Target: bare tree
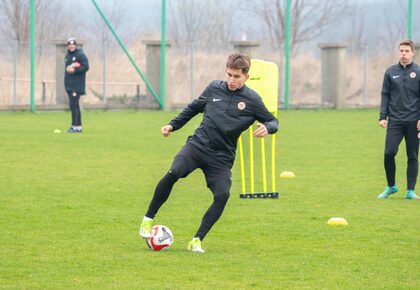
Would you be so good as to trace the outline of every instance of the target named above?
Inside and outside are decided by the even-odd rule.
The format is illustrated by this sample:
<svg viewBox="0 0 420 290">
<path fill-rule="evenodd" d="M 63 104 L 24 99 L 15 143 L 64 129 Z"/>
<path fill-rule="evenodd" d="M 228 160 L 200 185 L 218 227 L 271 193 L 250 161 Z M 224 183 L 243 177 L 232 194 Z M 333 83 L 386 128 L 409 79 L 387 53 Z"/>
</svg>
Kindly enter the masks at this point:
<svg viewBox="0 0 420 290">
<path fill-rule="evenodd" d="M 8 39 L 10 40 L 25 41 L 29 40 L 30 11 L 29 2 L 28 0 L 0 0 L 0 13 L 2 14 L 4 21 L 0 28 L 1 33 Z M 37 8 L 39 8 L 39 1 L 37 4 Z"/>
<path fill-rule="evenodd" d="M 125 16 L 126 6 L 124 1 L 104 1 L 105 5 L 101 8 L 106 17 L 113 27 L 117 30 L 123 25 L 125 20 L 126 20 Z M 89 30 L 91 33 L 94 39 L 100 38 L 100 40 L 105 40 L 110 39 L 111 33 L 106 23 L 98 13 L 95 13 L 95 17 L 89 26 Z M 122 31 L 118 31 L 119 37 L 125 33 Z"/>
<path fill-rule="evenodd" d="M 392 3 L 395 5 L 384 5 L 382 8 L 384 16 L 383 21 L 382 28 L 378 34 L 378 42 L 383 49 L 391 54 L 395 53 L 398 42 L 403 38 L 404 38 L 406 25 L 406 9 L 404 6 L 403 1 L 399 0 L 398 3 Z M 402 18 L 405 21 L 401 21 Z"/>
<path fill-rule="evenodd" d="M 227 42 L 230 38 L 230 25 L 227 21 L 226 15 L 232 16 L 229 12 L 229 1 L 216 0 L 208 1 L 184 0 L 174 0 L 170 2 L 170 16 L 169 20 L 171 24 L 168 27 L 174 43 L 179 46 L 186 44 L 194 43 L 198 46 L 209 49 Z"/>
<path fill-rule="evenodd" d="M 294 53 L 301 44 L 320 37 L 324 32 L 324 27 L 329 24 L 337 20 L 344 12 L 347 6 L 347 2 L 343 0 L 293 0 L 291 8 L 291 36 L 290 41 L 291 49 Z M 263 22 L 269 36 L 273 48 L 275 49 L 284 43 L 285 38 L 286 6 L 286 1 L 282 0 L 262 0 L 258 1 L 252 0 L 244 0 L 246 9 L 255 15 Z"/>
<path fill-rule="evenodd" d="M 29 40 L 30 28 L 30 0 L 0 0 L 0 13 L 4 21 L 0 25 L 0 32 L 9 40 L 16 40 L 20 42 Z M 51 38 L 67 28 L 64 13 L 66 4 L 66 0 L 58 2 L 59 1 L 41 1 L 35 1 L 36 25 L 36 36 L 39 41 L 43 41 Z"/>
<path fill-rule="evenodd" d="M 367 29 L 366 12 L 363 5 L 353 5 L 348 7 L 347 12 L 347 17 L 350 21 L 350 28 L 347 33 L 348 33 L 346 40 L 349 45 L 351 53 L 355 54 L 359 54 L 363 52 L 365 48 L 367 35 L 370 32 Z"/>
</svg>

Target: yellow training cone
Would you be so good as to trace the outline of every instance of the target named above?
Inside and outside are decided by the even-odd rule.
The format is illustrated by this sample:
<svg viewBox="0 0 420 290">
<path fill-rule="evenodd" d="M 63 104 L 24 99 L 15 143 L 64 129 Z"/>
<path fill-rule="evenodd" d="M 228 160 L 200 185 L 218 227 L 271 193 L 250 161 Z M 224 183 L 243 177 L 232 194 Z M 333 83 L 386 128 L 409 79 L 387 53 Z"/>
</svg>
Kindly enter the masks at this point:
<svg viewBox="0 0 420 290">
<path fill-rule="evenodd" d="M 344 218 L 338 217 L 332 217 L 334 218 L 330 218 L 327 223 L 329 225 L 344 225 L 344 226 L 348 225 L 348 223 Z"/>
<path fill-rule="evenodd" d="M 280 178 L 295 178 L 295 174 L 293 172 L 285 171 L 280 174 Z"/>
</svg>

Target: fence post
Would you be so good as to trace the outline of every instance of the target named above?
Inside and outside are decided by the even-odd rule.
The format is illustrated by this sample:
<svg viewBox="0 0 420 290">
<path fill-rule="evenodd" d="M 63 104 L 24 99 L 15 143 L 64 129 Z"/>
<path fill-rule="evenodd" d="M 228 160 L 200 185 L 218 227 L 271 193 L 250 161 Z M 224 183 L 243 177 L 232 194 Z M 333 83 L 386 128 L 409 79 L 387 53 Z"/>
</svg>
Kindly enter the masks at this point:
<svg viewBox="0 0 420 290">
<path fill-rule="evenodd" d="M 280 44 L 280 57 L 279 76 L 279 89 L 278 108 L 282 107 L 281 106 L 281 103 L 284 103 L 286 106 L 285 102 L 285 98 L 284 81 L 284 72 L 283 74 L 284 66 L 284 60 L 283 62 L 284 56 L 283 52 L 284 50 L 284 44 Z"/>
<path fill-rule="evenodd" d="M 102 93 L 103 103 L 106 109 L 107 105 L 106 84 L 107 76 L 107 40 L 105 37 L 103 40 L 103 66 L 102 85 Z"/>
<path fill-rule="evenodd" d="M 138 105 L 140 102 L 140 84 L 137 84 L 136 87 L 136 99 Z"/>
<path fill-rule="evenodd" d="M 234 47 L 234 51 L 250 57 L 251 58 L 257 58 L 258 56 L 259 46 L 260 46 L 259 42 L 249 41 L 233 41 L 232 43 Z"/>
<path fill-rule="evenodd" d="M 17 103 L 17 54 L 18 44 L 16 39 L 14 40 L 13 41 L 13 103 L 14 109 L 16 109 Z"/>
<path fill-rule="evenodd" d="M 195 53 L 194 42 L 191 42 L 190 45 L 190 101 L 192 101 L 195 97 L 195 59 L 194 57 Z"/>
<path fill-rule="evenodd" d="M 414 56 L 413 58 L 415 63 L 419 64 L 420 62 L 420 43 L 414 43 Z"/>
<path fill-rule="evenodd" d="M 334 108 L 341 108 L 345 107 L 345 52 L 347 45 L 343 43 L 328 43 L 324 44 L 319 44 L 321 51 L 322 80 L 321 91 L 321 100 L 323 105 L 333 104 Z"/>
<path fill-rule="evenodd" d="M 161 40 L 149 40 L 144 42 L 146 45 L 146 72 L 147 78 L 155 91 L 156 91 L 160 98 L 162 98 L 161 91 L 160 83 L 161 65 L 160 66 L 161 58 Z M 164 104 L 164 110 L 166 111 L 171 109 L 170 89 L 167 89 Z M 148 89 L 147 96 L 148 99 L 152 99 L 152 95 Z M 167 49 L 171 47 L 171 44 L 168 42 L 166 42 L 166 47 Z M 161 103 L 164 101 L 160 99 Z"/>
<path fill-rule="evenodd" d="M 42 86 L 42 102 L 45 106 L 46 96 L 46 85 L 45 81 L 43 81 L 41 82 Z"/>
<path fill-rule="evenodd" d="M 363 103 L 366 104 L 367 104 L 368 98 L 368 74 L 369 56 L 368 45 L 365 45 L 364 48 L 364 72 L 363 77 L 364 75 L 363 88 Z"/>
</svg>

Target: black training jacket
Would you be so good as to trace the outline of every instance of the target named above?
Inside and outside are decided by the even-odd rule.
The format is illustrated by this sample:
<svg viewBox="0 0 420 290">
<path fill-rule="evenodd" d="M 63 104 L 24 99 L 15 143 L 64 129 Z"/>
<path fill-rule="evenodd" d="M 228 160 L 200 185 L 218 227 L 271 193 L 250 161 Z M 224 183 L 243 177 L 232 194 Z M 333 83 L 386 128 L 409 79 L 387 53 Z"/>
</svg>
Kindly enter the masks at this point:
<svg viewBox="0 0 420 290">
<path fill-rule="evenodd" d="M 74 73 L 70 74 L 65 71 L 64 82 L 66 91 L 75 91 L 81 95 L 86 94 L 85 89 L 86 76 L 86 72 L 89 70 L 89 66 L 88 59 L 81 49 L 78 48 L 73 52 L 68 51 L 65 57 L 65 68 L 75 62 L 80 63 L 80 67 L 76 68 Z"/>
<path fill-rule="evenodd" d="M 277 132 L 278 128 L 278 121 L 266 108 L 260 96 L 254 91 L 245 85 L 242 88 L 235 91 L 229 91 L 226 81 L 212 81 L 200 96 L 192 102 L 175 118 L 169 123 L 175 131 L 179 129 L 198 113 L 204 113 L 202 122 L 193 135 L 188 138 L 188 142 L 191 142 L 205 152 L 211 154 L 231 168 L 233 164 L 237 145 L 237 141 L 242 132 L 244 131 L 257 120 L 265 125 L 270 134 Z"/>
<path fill-rule="evenodd" d="M 413 62 L 404 68 L 400 63 L 393 65 L 386 70 L 384 77 L 381 95 L 381 101 L 380 116 L 379 120 L 387 119 L 397 121 L 416 121 L 420 120 L 420 67 Z"/>
</svg>

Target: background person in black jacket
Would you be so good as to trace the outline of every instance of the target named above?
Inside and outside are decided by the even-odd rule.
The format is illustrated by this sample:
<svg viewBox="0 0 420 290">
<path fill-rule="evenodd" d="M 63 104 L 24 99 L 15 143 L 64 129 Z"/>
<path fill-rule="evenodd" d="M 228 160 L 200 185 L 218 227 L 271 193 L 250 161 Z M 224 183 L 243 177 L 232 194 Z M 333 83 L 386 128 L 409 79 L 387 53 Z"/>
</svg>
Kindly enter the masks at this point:
<svg viewBox="0 0 420 290">
<path fill-rule="evenodd" d="M 79 104 L 80 96 L 85 94 L 86 73 L 89 69 L 88 59 L 81 49 L 77 47 L 77 43 L 75 38 L 69 38 L 67 42 L 68 47 L 68 51 L 65 57 L 65 65 L 66 69 L 64 78 L 65 88 L 69 98 L 69 103 L 71 111 L 72 117 L 72 126 L 68 129 L 67 133 L 81 133 L 82 131 L 81 113 Z"/>
<path fill-rule="evenodd" d="M 253 133 L 255 137 L 262 137 L 276 132 L 278 128 L 278 122 L 265 106 L 260 96 L 254 91 L 245 85 L 245 81 L 249 78 L 250 58 L 239 54 L 234 54 L 228 57 L 226 65 L 226 81 L 212 81 L 201 95 L 184 109 L 177 117 L 161 128 L 162 135 L 166 137 L 183 126 L 191 119 L 199 113 L 203 113 L 202 122 L 193 135 L 189 137 L 185 145 L 175 157 L 170 169 L 157 185 L 154 195 L 140 227 L 140 235 L 144 238 L 152 237 L 152 230 L 153 220 L 159 209 L 168 198 L 175 183 L 181 178 L 185 177 L 197 168 L 201 169 L 205 176 L 208 188 L 212 191 L 214 197 L 213 202 L 203 217 L 202 222 L 192 241 L 188 245 L 188 250 L 195 252 L 204 252 L 200 243 L 221 215 L 230 195 L 231 179 L 231 170 L 235 157 L 237 141 L 242 132 L 255 122 L 259 121 L 257 128 Z"/>
<path fill-rule="evenodd" d="M 406 143 L 407 163 L 407 186 L 406 199 L 420 199 L 414 192 L 418 173 L 418 158 L 420 122 L 420 67 L 413 62 L 414 49 L 412 40 L 404 40 L 399 45 L 399 63 L 393 65 L 386 70 L 383 83 L 381 95 L 381 105 L 379 123 L 380 126 L 387 129 L 385 146 L 384 163 L 388 185 L 382 193 L 377 197 L 381 199 L 386 198 L 398 191 L 395 180 L 396 167 L 395 160 L 399 145 L 404 137 Z"/>
</svg>

